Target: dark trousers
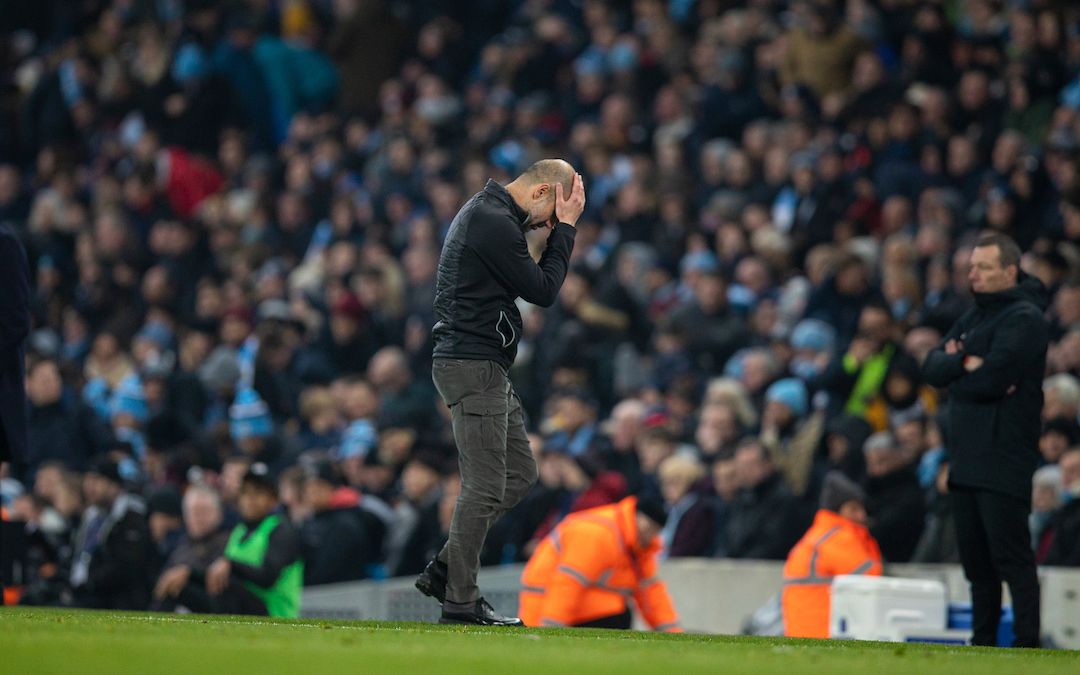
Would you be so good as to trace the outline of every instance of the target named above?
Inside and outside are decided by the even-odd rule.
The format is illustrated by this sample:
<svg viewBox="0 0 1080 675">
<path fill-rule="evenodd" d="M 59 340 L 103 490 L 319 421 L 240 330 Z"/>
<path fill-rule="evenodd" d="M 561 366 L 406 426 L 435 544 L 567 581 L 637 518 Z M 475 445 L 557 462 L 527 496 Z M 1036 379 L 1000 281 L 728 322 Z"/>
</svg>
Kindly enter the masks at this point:
<svg viewBox="0 0 1080 675">
<path fill-rule="evenodd" d="M 1002 581 L 1008 583 L 1013 602 L 1015 639 L 1013 647 L 1038 647 L 1040 632 L 1040 592 L 1035 559 L 1028 528 L 1029 504 L 1021 499 L 1001 493 L 953 486 L 950 492 L 956 525 L 958 549 L 965 574 L 971 585 L 973 608 L 973 645 L 996 646 L 1002 599 Z"/>
<path fill-rule="evenodd" d="M 261 616 L 267 616 L 268 612 L 262 600 L 248 589 L 243 583 L 234 577 L 230 581 L 229 585 L 220 595 L 212 596 L 206 590 L 204 585 L 193 582 L 186 584 L 174 601 L 157 601 L 153 609 L 157 611 L 174 611 L 177 605 L 181 605 L 196 613 L 205 614 L 223 614 Z"/>
<path fill-rule="evenodd" d="M 599 628 L 629 630 L 632 625 L 632 615 L 629 609 L 627 609 L 618 614 L 600 618 L 578 624 L 573 627 L 586 628 Z"/>
<path fill-rule="evenodd" d="M 480 597 L 476 581 L 480 565 L 480 554 L 488 531 L 497 520 L 525 497 L 538 478 L 537 466 L 531 451 L 520 401 L 513 389 L 505 369 L 496 362 L 483 360 L 435 359 L 433 363 L 433 381 L 443 400 L 450 409 L 462 483 L 451 525 L 448 542 L 437 557 L 448 565 L 446 601 L 449 605 L 469 605 Z"/>
</svg>

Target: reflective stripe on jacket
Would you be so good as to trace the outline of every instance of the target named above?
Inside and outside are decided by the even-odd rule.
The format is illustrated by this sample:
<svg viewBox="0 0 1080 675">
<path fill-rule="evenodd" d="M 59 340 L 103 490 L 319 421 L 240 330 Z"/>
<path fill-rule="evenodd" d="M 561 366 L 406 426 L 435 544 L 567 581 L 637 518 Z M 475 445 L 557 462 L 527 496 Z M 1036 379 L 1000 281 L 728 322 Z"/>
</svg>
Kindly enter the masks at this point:
<svg viewBox="0 0 1080 675">
<path fill-rule="evenodd" d="M 636 602 L 644 618 L 655 630 L 681 632 L 678 617 L 665 584 L 657 578 L 660 543 L 657 537 L 645 550 L 639 550 L 635 513 L 636 497 L 629 497 L 617 503 L 580 512 L 569 516 L 541 542 L 523 572 L 519 616 L 528 626 L 571 626 L 622 613 L 631 598 Z"/>
<path fill-rule="evenodd" d="M 831 511 L 823 509 L 817 512 L 813 525 L 791 551 L 783 569 L 784 586 L 782 596 L 783 618 L 786 636 L 827 638 L 829 634 L 830 588 L 832 577 L 843 574 L 863 574 L 879 576 L 883 573 L 881 555 L 877 544 L 866 528 Z"/>
</svg>

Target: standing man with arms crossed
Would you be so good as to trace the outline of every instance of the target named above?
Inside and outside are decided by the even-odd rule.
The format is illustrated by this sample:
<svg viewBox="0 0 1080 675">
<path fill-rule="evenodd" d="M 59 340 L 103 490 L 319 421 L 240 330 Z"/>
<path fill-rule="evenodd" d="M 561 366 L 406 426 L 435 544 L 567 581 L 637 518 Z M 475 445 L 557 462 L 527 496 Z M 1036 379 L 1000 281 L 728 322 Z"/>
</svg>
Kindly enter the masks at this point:
<svg viewBox="0 0 1080 675">
<path fill-rule="evenodd" d="M 508 377 L 522 331 L 522 320 L 514 301 L 518 298 L 546 308 L 554 303 L 566 275 L 576 231 L 574 227 L 585 206 L 585 193 L 581 176 L 564 160 L 540 160 L 505 187 L 492 180 L 462 207 L 447 233 L 438 267 L 432 380 L 451 413 L 454 436 L 458 450 L 462 484 L 447 544 L 415 582 L 420 591 L 443 602 L 440 623 L 511 626 L 524 626 L 520 619 L 498 615 L 481 596 L 476 583 L 481 549 L 489 528 L 527 494 L 539 475 L 527 438 L 521 404 Z M 552 228 L 539 264 L 530 256 L 524 233 L 540 227 Z"/>
<path fill-rule="evenodd" d="M 956 520 L 959 554 L 973 597 L 973 645 L 995 646 L 1001 611 L 1001 581 L 1008 582 L 1013 601 L 1015 647 L 1038 647 L 1040 635 L 1040 591 L 1028 527 L 1032 490 L 1032 478 L 1039 459 L 1040 414 L 1043 403 L 1042 385 L 1048 342 L 1048 324 L 1043 315 L 1050 298 L 1041 281 L 1019 270 L 1021 251 L 1009 237 L 997 233 L 981 236 L 972 254 L 969 276 L 976 304 L 957 321 L 940 346 L 929 354 L 923 366 L 927 383 L 949 389 L 949 411 L 950 493 Z"/>
</svg>

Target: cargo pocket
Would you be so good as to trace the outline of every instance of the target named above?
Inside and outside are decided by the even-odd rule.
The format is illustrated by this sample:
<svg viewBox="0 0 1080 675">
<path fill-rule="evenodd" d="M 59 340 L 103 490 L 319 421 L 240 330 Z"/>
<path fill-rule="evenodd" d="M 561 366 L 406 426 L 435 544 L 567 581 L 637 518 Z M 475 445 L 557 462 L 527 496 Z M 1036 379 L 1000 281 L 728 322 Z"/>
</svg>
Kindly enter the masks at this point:
<svg viewBox="0 0 1080 675">
<path fill-rule="evenodd" d="M 465 452 L 476 449 L 491 450 L 505 450 L 506 445 L 508 404 L 506 398 L 488 395 L 472 395 L 461 400 L 462 421 L 465 428 L 462 440 L 466 444 Z"/>
</svg>

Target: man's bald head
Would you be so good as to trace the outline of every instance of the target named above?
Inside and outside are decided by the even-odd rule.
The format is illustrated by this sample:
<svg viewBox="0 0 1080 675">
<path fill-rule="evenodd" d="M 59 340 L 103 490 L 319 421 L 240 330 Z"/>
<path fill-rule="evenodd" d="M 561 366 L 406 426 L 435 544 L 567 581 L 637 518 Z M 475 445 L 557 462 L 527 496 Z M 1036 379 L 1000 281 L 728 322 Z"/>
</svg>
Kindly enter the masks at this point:
<svg viewBox="0 0 1080 675">
<path fill-rule="evenodd" d="M 573 183 L 575 172 L 574 168 L 566 161 L 559 159 L 547 159 L 534 162 L 515 182 L 520 181 L 529 188 L 542 184 L 550 185 L 554 195 L 554 185 L 560 182 L 563 186 L 564 196 L 568 195 Z"/>
<path fill-rule="evenodd" d="M 562 185 L 564 199 L 568 198 L 573 187 L 576 171 L 568 162 L 560 159 L 544 159 L 536 162 L 506 187 L 520 207 L 529 213 L 529 220 L 525 225 L 527 229 L 534 229 L 543 225 L 553 218 L 556 195 L 556 185 Z"/>
</svg>

